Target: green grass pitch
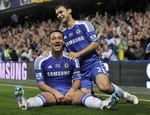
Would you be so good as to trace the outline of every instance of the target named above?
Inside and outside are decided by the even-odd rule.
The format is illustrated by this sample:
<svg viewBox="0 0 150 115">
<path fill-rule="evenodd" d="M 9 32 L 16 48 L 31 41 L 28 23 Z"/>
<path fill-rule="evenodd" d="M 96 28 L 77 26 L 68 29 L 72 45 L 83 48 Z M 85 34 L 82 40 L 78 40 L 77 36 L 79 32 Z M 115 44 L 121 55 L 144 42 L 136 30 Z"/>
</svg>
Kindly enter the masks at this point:
<svg viewBox="0 0 150 115">
<path fill-rule="evenodd" d="M 131 92 L 131 93 L 136 95 L 140 100 L 139 104 L 137 105 L 130 104 L 126 102 L 122 99 L 119 102 L 119 103 L 109 110 L 102 110 L 87 108 L 83 106 L 75 106 L 71 105 L 67 106 L 54 106 L 48 107 L 34 108 L 23 111 L 18 108 L 18 105 L 16 99 L 14 95 L 14 91 L 15 85 L 17 85 L 19 84 L 24 86 L 25 94 L 26 98 L 32 97 L 41 92 L 36 86 L 35 82 L 33 80 L 23 81 L 5 80 L 1 80 L 0 78 L 0 115 L 12 115 L 10 114 L 17 115 L 150 115 L 150 89 L 135 87 L 121 87 L 127 91 Z M 94 89 L 96 93 L 101 95 L 97 95 L 105 99 L 107 98 L 107 95 L 99 92 L 98 91 L 96 87 Z"/>
</svg>

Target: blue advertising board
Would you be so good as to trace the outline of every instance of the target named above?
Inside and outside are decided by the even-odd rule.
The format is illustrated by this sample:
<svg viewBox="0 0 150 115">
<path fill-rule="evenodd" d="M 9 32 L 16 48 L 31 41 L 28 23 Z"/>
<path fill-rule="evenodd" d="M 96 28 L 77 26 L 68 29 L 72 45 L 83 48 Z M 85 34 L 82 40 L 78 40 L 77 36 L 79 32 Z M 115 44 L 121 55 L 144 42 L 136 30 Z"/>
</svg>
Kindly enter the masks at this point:
<svg viewBox="0 0 150 115">
<path fill-rule="evenodd" d="M 32 4 L 32 0 L 0 0 L 0 10 L 5 10 L 10 9 L 13 8 L 11 9 L 21 7 L 23 6 Z"/>
</svg>

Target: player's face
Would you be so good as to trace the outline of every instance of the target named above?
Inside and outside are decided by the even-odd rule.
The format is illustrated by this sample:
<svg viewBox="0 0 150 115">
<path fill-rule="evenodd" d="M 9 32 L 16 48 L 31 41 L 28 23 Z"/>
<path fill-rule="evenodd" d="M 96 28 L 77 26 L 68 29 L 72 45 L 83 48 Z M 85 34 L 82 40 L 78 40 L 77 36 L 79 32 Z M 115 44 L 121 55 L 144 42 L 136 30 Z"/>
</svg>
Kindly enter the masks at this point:
<svg viewBox="0 0 150 115">
<path fill-rule="evenodd" d="M 65 7 L 61 6 L 55 10 L 57 18 L 59 18 L 57 19 L 63 23 L 66 22 L 68 22 L 70 16 L 71 10 L 72 9 L 66 9 Z"/>
<path fill-rule="evenodd" d="M 59 52 L 63 50 L 63 46 L 64 42 L 63 39 L 63 35 L 59 32 L 53 32 L 50 37 L 51 37 L 50 41 L 51 45 L 51 50 L 57 52 Z"/>
</svg>

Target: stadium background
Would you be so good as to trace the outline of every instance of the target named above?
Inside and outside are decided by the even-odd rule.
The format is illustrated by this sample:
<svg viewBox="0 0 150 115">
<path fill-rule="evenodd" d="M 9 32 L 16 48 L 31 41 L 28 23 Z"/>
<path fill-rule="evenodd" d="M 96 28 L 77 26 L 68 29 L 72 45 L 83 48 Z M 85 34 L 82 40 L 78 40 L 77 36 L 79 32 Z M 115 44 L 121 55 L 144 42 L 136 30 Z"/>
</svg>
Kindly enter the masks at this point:
<svg viewBox="0 0 150 115">
<path fill-rule="evenodd" d="M 132 0 L 0 0 L 0 24 L 1 26 L 5 26 L 13 23 L 11 19 L 11 18 L 15 13 L 17 15 L 19 19 L 19 23 L 23 23 L 22 24 L 27 20 L 35 20 L 33 21 L 42 20 L 46 20 L 49 18 L 53 19 L 51 20 L 56 20 L 55 12 L 54 11 L 55 6 L 62 2 L 67 3 L 68 3 L 73 7 L 74 17 L 78 19 L 80 14 L 81 14 L 85 16 L 91 15 L 92 16 L 93 14 L 94 16 L 97 11 L 103 14 L 106 12 L 107 12 L 111 14 L 116 14 L 116 12 L 123 12 L 128 11 L 131 9 L 134 11 L 138 11 L 143 12 L 147 10 L 150 10 L 150 4 L 149 0 L 137 0 L 136 2 Z"/>
<path fill-rule="evenodd" d="M 69 107 L 63 106 L 48 108 L 33 109 L 26 112 L 18 110 L 17 104 L 15 100 L 14 93 L 14 88 L 16 84 L 22 84 L 25 88 L 26 96 L 29 97 L 33 96 L 40 92 L 36 87 L 35 80 L 34 82 L 34 77 L 33 62 L 0 62 L 0 114 L 8 115 L 13 114 L 18 115 L 22 114 L 23 115 L 35 114 L 41 115 L 45 114 L 58 115 L 56 114 L 68 115 L 72 114 L 73 115 L 77 114 L 80 115 L 87 114 L 85 115 L 97 114 L 114 115 L 118 114 L 139 115 L 149 115 L 150 111 L 150 104 L 149 106 L 150 99 L 150 95 L 149 91 L 150 85 L 150 60 L 138 60 L 134 61 L 123 61 L 111 62 L 105 63 L 108 71 L 109 71 L 111 81 L 119 85 L 124 89 L 137 95 L 140 100 L 140 104 L 134 106 L 130 104 L 127 104 L 122 101 L 111 111 L 97 111 L 92 109 L 88 109 L 81 107 L 75 107 L 73 106 Z M 10 26 L 16 27 L 17 23 L 24 25 L 26 22 L 31 21 L 40 22 L 44 20 L 50 19 L 55 22 L 56 18 L 54 8 L 55 6 L 63 1 L 71 4 L 73 8 L 74 16 L 77 19 L 82 18 L 79 16 L 93 16 L 97 11 L 103 15 L 107 12 L 115 16 L 116 12 L 125 12 L 131 10 L 139 12 L 144 12 L 150 9 L 150 2 L 147 0 L 98 0 L 44 0 L 0 0 L 0 29 Z M 95 86 L 94 88 L 96 94 L 99 94 Z M 100 95 L 105 97 L 107 95 Z M 4 1 L 6 6 L 3 5 Z M 17 17 L 17 22 L 15 21 Z"/>
<path fill-rule="evenodd" d="M 0 24 L 1 28 L 6 26 L 10 26 L 10 25 L 15 27 L 18 23 L 23 25 L 26 21 L 41 21 L 46 20 L 50 18 L 52 20 L 56 20 L 54 9 L 56 5 L 62 2 L 62 0 L 9 0 L 0 0 Z M 150 3 L 146 0 L 137 0 L 136 3 L 134 1 L 128 0 L 121 0 L 123 1 L 117 0 L 93 0 L 95 1 L 87 0 L 81 0 L 83 1 L 75 0 L 63 0 L 63 2 L 69 3 L 73 8 L 74 16 L 77 20 L 79 17 L 80 19 L 79 14 L 83 14 L 83 16 L 90 16 L 94 15 L 97 11 L 103 15 L 104 15 L 105 11 L 113 15 L 114 14 L 119 11 L 120 12 L 125 12 L 131 10 L 139 12 L 145 12 L 146 10 L 150 10 Z M 111 81 L 119 85 L 128 86 L 132 86 L 145 87 L 150 88 L 149 84 L 150 78 L 150 74 L 149 76 L 150 70 L 148 65 L 150 60 L 146 61 L 140 61 L 142 60 L 138 61 L 118 62 L 109 62 L 108 65 L 110 76 Z M 27 66 L 26 68 L 27 72 L 26 77 L 25 79 L 22 79 L 22 72 L 20 69 L 20 73 L 17 74 L 15 69 L 10 69 L 12 68 L 7 65 L 10 65 L 11 67 L 11 63 L 7 62 L 9 63 L 2 62 L 0 65 L 0 70 L 1 72 L 0 79 L 6 79 L 10 80 L 12 79 L 21 80 L 34 79 L 34 76 L 33 63 L 27 63 L 25 62 Z M 9 73 L 13 72 L 14 71 L 13 75 L 17 75 L 15 77 L 11 74 Z M 19 65 L 15 64 L 16 68 Z"/>
</svg>

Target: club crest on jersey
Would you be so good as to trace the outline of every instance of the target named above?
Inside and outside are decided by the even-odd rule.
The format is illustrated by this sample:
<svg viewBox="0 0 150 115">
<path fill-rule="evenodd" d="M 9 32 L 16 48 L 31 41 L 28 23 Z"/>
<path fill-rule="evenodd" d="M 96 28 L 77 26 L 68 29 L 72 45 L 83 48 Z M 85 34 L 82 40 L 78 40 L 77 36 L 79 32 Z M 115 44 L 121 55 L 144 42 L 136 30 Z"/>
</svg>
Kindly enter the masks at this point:
<svg viewBox="0 0 150 115">
<path fill-rule="evenodd" d="M 76 34 L 80 34 L 81 32 L 80 28 L 79 30 L 78 28 L 76 31 Z"/>
<path fill-rule="evenodd" d="M 69 64 L 67 63 L 65 63 L 64 66 L 64 68 L 69 68 Z"/>
</svg>

